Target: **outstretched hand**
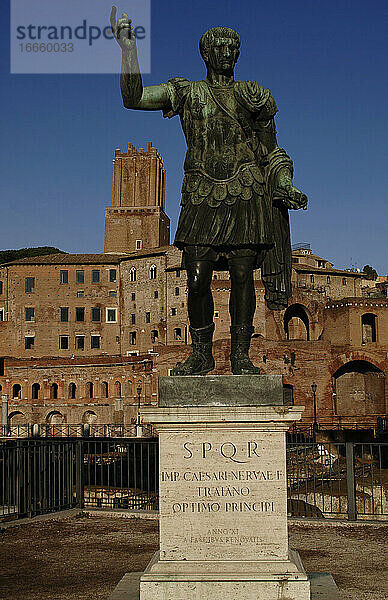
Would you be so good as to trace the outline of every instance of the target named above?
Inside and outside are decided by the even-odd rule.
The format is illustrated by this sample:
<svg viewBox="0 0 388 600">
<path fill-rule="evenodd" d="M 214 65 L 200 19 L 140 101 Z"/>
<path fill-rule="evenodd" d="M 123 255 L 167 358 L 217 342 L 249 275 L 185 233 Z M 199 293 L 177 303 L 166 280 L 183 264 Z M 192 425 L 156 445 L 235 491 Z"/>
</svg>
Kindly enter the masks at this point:
<svg viewBox="0 0 388 600">
<path fill-rule="evenodd" d="M 116 6 L 112 6 L 110 17 L 110 23 L 113 34 L 118 43 L 123 50 L 131 48 L 135 43 L 135 37 L 132 26 L 132 23 L 127 14 L 124 11 L 120 19 L 116 20 L 116 16 L 117 10 Z"/>
</svg>

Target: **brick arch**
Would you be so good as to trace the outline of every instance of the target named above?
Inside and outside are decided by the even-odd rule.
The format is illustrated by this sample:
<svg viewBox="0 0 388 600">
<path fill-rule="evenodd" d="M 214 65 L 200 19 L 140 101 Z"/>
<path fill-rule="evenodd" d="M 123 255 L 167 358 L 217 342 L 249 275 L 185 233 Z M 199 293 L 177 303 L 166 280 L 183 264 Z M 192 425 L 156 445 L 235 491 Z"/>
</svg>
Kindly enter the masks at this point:
<svg viewBox="0 0 388 600">
<path fill-rule="evenodd" d="M 65 422 L 65 420 L 64 416 L 60 411 L 54 410 L 48 413 L 46 417 L 46 423 L 49 424 L 60 424 Z"/>
<path fill-rule="evenodd" d="M 97 414 L 92 410 L 88 410 L 84 412 L 82 418 L 82 423 L 85 424 L 91 424 L 96 422 L 97 420 Z"/>
<path fill-rule="evenodd" d="M 358 418 L 364 416 L 386 413 L 386 374 L 384 369 L 379 366 L 373 358 L 361 352 L 350 352 L 338 358 L 332 366 L 332 387 L 335 413 L 339 416 Z"/>
<path fill-rule="evenodd" d="M 323 331 L 324 315 L 322 305 L 315 300 L 310 300 L 301 294 L 296 293 L 290 298 L 288 308 L 281 311 L 268 311 L 266 317 L 266 333 L 265 337 L 268 339 L 287 340 L 287 337 L 284 326 L 284 319 L 287 312 L 293 306 L 301 306 L 308 318 L 309 324 L 309 340 L 313 341 L 321 339 Z"/>
<path fill-rule="evenodd" d="M 310 328 L 311 316 L 307 308 L 302 304 L 298 303 L 294 303 L 289 306 L 285 311 L 283 317 L 284 329 L 287 339 L 292 340 L 306 339 L 308 342 L 310 339 Z M 296 337 L 290 337 L 290 324 L 294 319 L 298 319 L 304 324 L 306 338 L 300 336 Z"/>
<path fill-rule="evenodd" d="M 312 341 L 320 339 L 324 328 L 324 307 L 322 303 L 313 298 L 309 298 L 305 293 L 299 293 L 294 287 L 294 292 L 289 301 L 289 306 L 296 304 L 302 305 L 308 315 L 310 330 L 310 340 Z"/>
<path fill-rule="evenodd" d="M 335 373 L 342 367 L 346 364 L 353 361 L 362 361 L 367 362 L 371 364 L 378 369 L 384 373 L 386 373 L 387 369 L 387 362 L 383 360 L 379 360 L 371 353 L 366 352 L 362 351 L 350 351 L 339 355 L 329 363 L 328 368 L 331 377 L 334 377 Z"/>
<path fill-rule="evenodd" d="M 19 424 L 25 424 L 26 422 L 26 418 L 24 413 L 20 411 L 16 410 L 17 411 L 12 411 L 8 416 L 8 424 L 12 425 Z"/>
</svg>

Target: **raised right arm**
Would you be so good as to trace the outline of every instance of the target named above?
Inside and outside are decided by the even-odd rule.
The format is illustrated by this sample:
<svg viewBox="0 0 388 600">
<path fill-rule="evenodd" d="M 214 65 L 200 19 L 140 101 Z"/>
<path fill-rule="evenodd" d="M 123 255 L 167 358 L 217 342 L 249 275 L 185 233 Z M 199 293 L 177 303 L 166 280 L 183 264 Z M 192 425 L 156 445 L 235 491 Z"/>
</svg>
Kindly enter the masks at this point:
<svg viewBox="0 0 388 600">
<path fill-rule="evenodd" d="M 138 62 L 135 36 L 133 32 L 131 22 L 126 13 L 123 13 L 121 18 L 116 21 L 116 7 L 112 7 L 110 19 L 111 26 L 114 36 L 122 50 L 122 64 L 120 82 L 124 107 L 129 109 L 146 110 L 155 110 L 166 109 L 170 107 L 170 102 L 165 84 L 150 86 L 143 89 L 142 79 Z"/>
</svg>

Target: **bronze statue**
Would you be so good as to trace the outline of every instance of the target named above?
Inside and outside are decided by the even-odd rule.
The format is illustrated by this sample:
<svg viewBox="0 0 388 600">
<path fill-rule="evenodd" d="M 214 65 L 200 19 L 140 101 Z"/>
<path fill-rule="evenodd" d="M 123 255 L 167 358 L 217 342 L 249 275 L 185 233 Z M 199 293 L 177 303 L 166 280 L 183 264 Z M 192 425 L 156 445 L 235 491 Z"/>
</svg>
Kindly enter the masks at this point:
<svg viewBox="0 0 388 600">
<path fill-rule="evenodd" d="M 253 270 L 261 267 L 267 306 L 275 311 L 285 308 L 291 293 L 291 254 L 288 209 L 306 208 L 308 198 L 292 184 L 292 161 L 285 151 L 277 146 L 274 118 L 277 108 L 271 93 L 256 82 L 234 80 L 234 68 L 239 56 L 240 38 L 234 30 L 226 27 L 215 27 L 202 35 L 199 45 L 208 72 L 203 81 L 190 81 L 181 77 L 172 78 L 166 83 L 143 88 L 137 57 L 136 43 L 130 20 L 125 12 L 116 22 L 116 8 L 112 7 L 111 28 L 122 50 L 121 90 L 124 106 L 131 109 L 162 110 L 165 117 L 179 115 L 187 143 L 180 216 L 174 244 L 183 251 L 182 266 L 187 270 L 188 288 L 188 310 L 193 351 L 186 361 L 173 369 L 172 375 L 204 375 L 214 369 L 212 346 L 214 305 L 211 290 L 212 271 L 229 269 L 231 281 L 230 309 L 231 321 L 231 365 L 233 374 L 259 374 L 259 368 L 253 365 L 248 354 L 253 330 L 252 326 L 256 303 Z"/>
</svg>

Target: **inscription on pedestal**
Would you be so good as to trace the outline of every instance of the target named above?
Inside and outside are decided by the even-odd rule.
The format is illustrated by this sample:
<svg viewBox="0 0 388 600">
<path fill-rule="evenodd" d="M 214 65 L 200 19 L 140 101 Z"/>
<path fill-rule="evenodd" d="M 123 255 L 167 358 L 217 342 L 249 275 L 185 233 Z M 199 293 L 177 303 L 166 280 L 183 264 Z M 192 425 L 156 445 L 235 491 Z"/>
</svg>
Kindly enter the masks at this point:
<svg viewBox="0 0 388 600">
<path fill-rule="evenodd" d="M 164 451 L 161 457 L 160 478 L 161 554 L 161 560 L 255 560 L 262 558 L 282 559 L 287 557 L 286 492 L 284 434 L 270 431 L 261 432 L 260 439 L 250 436 L 250 432 L 228 430 L 224 432 L 208 429 L 202 432 L 196 431 L 192 434 L 160 435 Z"/>
</svg>

